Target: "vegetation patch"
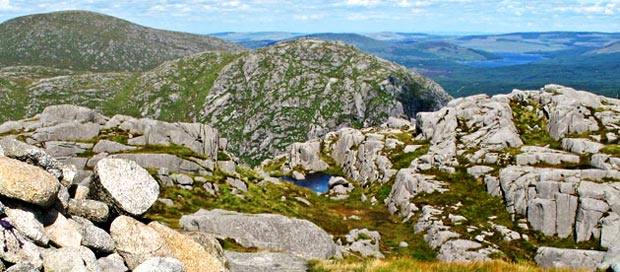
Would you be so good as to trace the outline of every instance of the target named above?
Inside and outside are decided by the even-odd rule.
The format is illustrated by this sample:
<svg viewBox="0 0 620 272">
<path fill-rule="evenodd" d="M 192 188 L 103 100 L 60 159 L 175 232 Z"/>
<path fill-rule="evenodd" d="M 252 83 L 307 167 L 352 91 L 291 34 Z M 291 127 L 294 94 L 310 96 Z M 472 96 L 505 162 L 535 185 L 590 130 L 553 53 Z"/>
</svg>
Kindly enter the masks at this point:
<svg viewBox="0 0 620 272">
<path fill-rule="evenodd" d="M 392 168 L 399 170 L 400 169 L 409 167 L 412 161 L 427 153 L 429 149 L 429 145 L 424 145 L 412 152 L 404 153 L 406 152 L 395 152 L 394 155 L 390 156 L 389 158 L 393 165 Z"/>
<path fill-rule="evenodd" d="M 611 144 L 613 145 L 607 145 L 600 150 L 601 154 L 602 153 L 613 155 L 620 155 L 620 145 L 616 144 Z"/>
<path fill-rule="evenodd" d="M 442 272 L 492 272 L 501 271 L 524 272 L 530 272 L 545 271 L 550 272 L 587 271 L 585 270 L 561 269 L 544 269 L 531 264 L 509 262 L 498 260 L 487 262 L 456 263 L 434 262 L 425 262 L 409 257 L 394 257 L 396 258 L 376 259 L 366 259 L 362 260 L 356 259 L 332 260 L 320 261 L 316 260 L 309 262 L 309 271 L 314 272 L 330 272 L 334 271 L 343 272 L 398 272 L 402 271 L 419 272 L 431 271 Z"/>
<path fill-rule="evenodd" d="M 561 149 L 561 143 L 550 136 L 547 131 L 547 123 L 545 119 L 538 116 L 536 112 L 538 105 L 534 103 L 530 104 L 523 102 L 510 101 L 510 106 L 512 110 L 515 125 L 519 133 L 521 138 L 525 145 L 540 146 L 544 146 L 549 145 L 550 148 Z M 527 110 L 530 105 L 532 110 Z"/>
<path fill-rule="evenodd" d="M 341 240 L 352 229 L 360 229 L 365 228 L 381 232 L 381 251 L 390 256 L 410 256 L 416 259 L 430 261 L 435 259 L 435 253 L 423 240 L 422 234 L 414 234 L 412 223 L 401 223 L 401 218 L 390 214 L 382 203 L 383 199 L 389 192 L 390 184 L 378 185 L 373 185 L 365 189 L 357 186 L 348 199 L 340 201 L 334 200 L 288 182 L 283 182 L 279 185 L 268 183 L 261 186 L 248 182 L 248 191 L 243 199 L 233 195 L 230 186 L 224 183 L 225 178 L 221 176 L 208 176 L 207 179 L 218 184 L 221 193 L 216 197 L 212 196 L 199 186 L 195 186 L 191 191 L 176 186 L 162 187 L 160 197 L 173 200 L 174 205 L 170 206 L 157 202 L 145 215 L 147 219 L 163 222 L 174 228 L 179 228 L 178 223 L 181 216 L 187 214 L 191 214 L 201 209 L 223 209 L 247 213 L 274 213 L 296 218 L 309 220 Z M 368 202 L 361 202 L 361 194 L 376 195 L 379 203 L 372 205 Z M 293 198 L 300 197 L 307 199 L 313 205 L 307 206 Z M 410 247 L 404 248 L 398 247 L 401 241 L 407 242 Z M 351 220 L 350 216 L 356 216 L 360 220 Z"/>
</svg>

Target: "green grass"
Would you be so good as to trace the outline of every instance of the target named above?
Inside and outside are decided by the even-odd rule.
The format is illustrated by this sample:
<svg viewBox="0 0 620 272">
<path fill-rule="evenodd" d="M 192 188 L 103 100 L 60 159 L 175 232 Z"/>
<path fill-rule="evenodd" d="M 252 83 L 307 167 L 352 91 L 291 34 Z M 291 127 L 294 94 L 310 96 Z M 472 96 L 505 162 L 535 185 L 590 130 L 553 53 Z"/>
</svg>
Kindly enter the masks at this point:
<svg viewBox="0 0 620 272">
<path fill-rule="evenodd" d="M 607 145 L 600 150 L 601 154 L 602 153 L 613 155 L 620 155 L 620 145 L 616 144 L 611 144 L 613 145 Z"/>
<path fill-rule="evenodd" d="M 175 187 L 162 187 L 160 197 L 172 199 L 174 203 L 174 207 L 169 207 L 161 203 L 157 203 L 146 213 L 146 218 L 166 223 L 172 227 L 178 228 L 178 221 L 182 215 L 194 213 L 200 208 L 209 209 L 217 208 L 247 213 L 274 213 L 297 218 L 306 219 L 318 225 L 329 233 L 341 238 L 351 230 L 365 228 L 378 231 L 382 234 L 381 250 L 394 256 L 412 256 L 417 259 L 424 260 L 434 260 L 435 252 L 430 249 L 423 240 L 421 234 L 414 234 L 412 230 L 412 223 L 401 223 L 402 218 L 390 215 L 382 202 L 382 197 L 390 186 L 373 186 L 364 190 L 357 186 L 348 199 L 343 201 L 336 201 L 317 194 L 307 189 L 299 187 L 287 182 L 277 185 L 268 183 L 260 187 L 251 182 L 247 183 L 249 190 L 244 199 L 233 196 L 229 186 L 223 182 L 223 177 L 209 177 L 209 180 L 216 182 L 220 188 L 220 195 L 216 197 L 210 195 L 199 186 L 190 191 Z M 362 203 L 360 198 L 363 191 L 369 197 L 376 192 L 381 192 L 378 196 L 378 204 L 371 206 L 368 202 Z M 295 200 L 294 197 L 302 197 L 307 199 L 313 204 L 309 207 Z M 397 245 L 402 241 L 406 241 L 410 246 L 406 248 L 402 248 Z M 361 220 L 345 220 L 352 215 L 358 216 Z M 287 200 L 281 201 L 283 195 Z"/>
<path fill-rule="evenodd" d="M 548 145 L 552 148 L 561 149 L 561 143 L 550 136 L 547 131 L 547 126 L 545 118 L 541 118 L 536 114 L 537 104 L 532 104 L 534 111 L 529 111 L 525 109 L 528 104 L 521 104 L 512 100 L 510 104 L 513 114 L 514 122 L 524 144 L 527 145 L 543 146 Z"/>
<path fill-rule="evenodd" d="M 427 153 L 429 149 L 429 145 L 424 145 L 412 152 L 405 153 L 401 151 L 402 152 L 396 152 L 392 154 L 395 154 L 389 157 L 389 158 L 393 165 L 392 167 L 395 169 L 400 169 L 409 167 L 412 161 L 417 158 Z"/>
<path fill-rule="evenodd" d="M 576 271 L 571 269 L 544 269 L 528 263 L 520 263 L 508 262 L 496 260 L 488 262 L 454 263 L 447 263 L 435 261 L 431 262 L 420 261 L 409 257 L 396 257 L 398 258 L 376 259 L 366 259 L 362 260 L 351 258 L 347 258 L 343 260 L 331 260 L 321 261 L 315 260 L 309 262 L 309 271 L 314 272 L 397 272 L 405 271 L 410 272 L 425 272 L 429 271 L 442 272 L 491 272 L 502 271 L 523 272 L 554 271 L 558 272 L 563 271 Z M 585 270 L 576 270 L 579 271 L 587 271 Z"/>
</svg>

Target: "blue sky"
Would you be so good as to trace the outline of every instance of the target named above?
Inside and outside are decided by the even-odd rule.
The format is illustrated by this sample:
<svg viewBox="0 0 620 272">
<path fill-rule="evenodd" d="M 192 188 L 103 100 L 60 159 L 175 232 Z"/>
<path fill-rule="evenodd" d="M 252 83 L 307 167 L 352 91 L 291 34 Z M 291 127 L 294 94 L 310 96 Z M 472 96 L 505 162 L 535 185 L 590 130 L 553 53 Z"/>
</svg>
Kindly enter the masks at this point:
<svg viewBox="0 0 620 272">
<path fill-rule="evenodd" d="M 157 28 L 205 34 L 225 31 L 246 32 L 265 31 L 314 32 L 355 32 L 362 33 L 383 31 L 441 33 L 499 33 L 523 31 L 589 31 L 620 32 L 620 0 L 596 1 L 577 0 L 571 1 L 547 0 L 516 1 L 474 0 L 337 0 L 332 1 L 322 0 L 297 1 L 253 0 L 214 1 L 210 0 L 156 0 L 112 1 L 108 0 L 62 1 L 43 0 L 39 1 L 15 0 L 0 0 L 0 21 L 28 14 L 77 9 L 94 11 L 122 18 L 139 24 Z"/>
</svg>

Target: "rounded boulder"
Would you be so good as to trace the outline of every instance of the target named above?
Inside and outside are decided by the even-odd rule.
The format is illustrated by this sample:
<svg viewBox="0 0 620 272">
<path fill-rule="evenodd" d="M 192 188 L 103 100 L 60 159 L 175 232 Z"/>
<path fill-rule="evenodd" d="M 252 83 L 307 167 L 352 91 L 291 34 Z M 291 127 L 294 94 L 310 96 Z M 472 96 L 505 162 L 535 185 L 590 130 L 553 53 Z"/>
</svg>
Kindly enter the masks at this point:
<svg viewBox="0 0 620 272">
<path fill-rule="evenodd" d="M 99 161 L 94 169 L 95 177 L 90 185 L 95 188 L 90 188 L 94 198 L 110 205 L 113 210 L 119 214 L 125 214 L 133 216 L 139 216 L 146 212 L 154 203 L 158 197 L 160 188 L 156 180 L 143 168 L 133 161 L 116 158 L 106 158 Z"/>
<path fill-rule="evenodd" d="M 21 200 L 25 202 L 35 204 L 44 207 L 50 206 L 56 198 L 60 185 L 59 181 L 53 176 L 39 167 L 33 166 L 23 162 L 5 157 L 0 157 L 0 195 L 7 197 Z"/>
</svg>

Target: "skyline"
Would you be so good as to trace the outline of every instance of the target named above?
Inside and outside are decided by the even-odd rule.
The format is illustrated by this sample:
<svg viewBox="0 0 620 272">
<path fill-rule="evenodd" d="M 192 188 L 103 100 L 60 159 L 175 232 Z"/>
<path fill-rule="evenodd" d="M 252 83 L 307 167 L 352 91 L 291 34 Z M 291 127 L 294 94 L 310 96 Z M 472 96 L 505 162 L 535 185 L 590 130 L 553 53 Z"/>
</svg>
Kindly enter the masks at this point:
<svg viewBox="0 0 620 272">
<path fill-rule="evenodd" d="M 620 0 L 596 1 L 577 0 L 569 1 L 550 1 L 442 0 L 413 1 L 409 0 L 350 0 L 328 1 L 321 0 L 297 1 L 253 0 L 249 1 L 177 0 L 150 1 L 146 0 L 122 1 L 85 0 L 52 1 L 0 0 L 0 22 L 20 16 L 64 10 L 88 10 L 121 18 L 142 25 L 155 28 L 201 34 L 224 32 L 251 32 L 274 31 L 307 33 L 330 32 L 352 33 L 391 32 L 414 32 L 436 34 L 462 34 L 561 31 L 581 31 L 620 32 Z"/>
</svg>

